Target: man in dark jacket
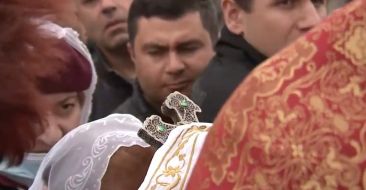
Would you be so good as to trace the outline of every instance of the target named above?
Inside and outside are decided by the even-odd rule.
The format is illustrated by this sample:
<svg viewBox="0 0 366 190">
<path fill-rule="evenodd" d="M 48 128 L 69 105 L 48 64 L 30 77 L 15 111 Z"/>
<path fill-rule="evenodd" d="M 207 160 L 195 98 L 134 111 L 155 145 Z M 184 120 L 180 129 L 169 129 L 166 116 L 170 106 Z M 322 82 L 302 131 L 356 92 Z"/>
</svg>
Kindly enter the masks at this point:
<svg viewBox="0 0 366 190">
<path fill-rule="evenodd" d="M 178 91 L 186 95 L 190 96 L 193 82 L 202 72 L 214 54 L 213 45 L 218 36 L 218 26 L 215 20 L 216 16 L 213 5 L 211 1 L 183 0 L 134 0 L 130 9 L 128 24 L 128 30 L 130 39 L 129 44 L 129 50 L 136 69 L 137 79 L 133 94 L 124 104 L 117 108 L 116 113 L 127 113 L 132 114 L 143 121 L 148 117 L 155 114 L 163 117 L 160 111 L 160 107 L 167 96 L 174 91 Z"/>
<path fill-rule="evenodd" d="M 193 100 L 201 106 L 202 110 L 200 117 L 200 121 L 207 122 L 213 122 L 214 119 L 221 107 L 240 82 L 244 79 L 247 74 L 268 57 L 271 56 L 278 51 L 320 22 L 326 15 L 326 0 L 320 0 L 316 1 L 312 0 L 222 0 L 223 13 L 225 20 L 225 26 L 222 31 L 221 36 L 215 48 L 216 52 L 216 56 L 210 61 L 209 65 L 205 71 L 195 83 L 193 89 Z"/>
<path fill-rule="evenodd" d="M 91 121 L 104 117 L 110 114 L 129 97 L 131 96 L 133 91 L 132 82 L 135 78 L 135 74 L 134 65 L 131 60 L 127 50 L 128 35 L 127 32 L 127 19 L 129 8 L 133 0 L 97 0 L 93 1 L 77 0 L 78 11 L 78 15 L 85 28 L 92 56 L 95 64 L 98 77 L 98 81 L 93 98 L 93 106 L 92 113 L 90 117 Z"/>
</svg>

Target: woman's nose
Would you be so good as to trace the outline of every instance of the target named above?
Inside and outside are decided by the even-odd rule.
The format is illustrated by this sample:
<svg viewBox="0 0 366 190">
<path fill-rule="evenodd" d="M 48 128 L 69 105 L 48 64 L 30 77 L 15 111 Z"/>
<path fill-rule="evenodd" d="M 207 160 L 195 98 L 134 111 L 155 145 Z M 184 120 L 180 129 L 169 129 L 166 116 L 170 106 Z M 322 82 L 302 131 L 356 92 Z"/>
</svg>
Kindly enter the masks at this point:
<svg viewBox="0 0 366 190">
<path fill-rule="evenodd" d="M 48 145 L 52 146 L 58 142 L 64 135 L 64 133 L 60 125 L 55 117 L 51 115 L 50 114 L 47 118 L 47 127 L 43 133 L 39 138 L 42 142 Z"/>
</svg>

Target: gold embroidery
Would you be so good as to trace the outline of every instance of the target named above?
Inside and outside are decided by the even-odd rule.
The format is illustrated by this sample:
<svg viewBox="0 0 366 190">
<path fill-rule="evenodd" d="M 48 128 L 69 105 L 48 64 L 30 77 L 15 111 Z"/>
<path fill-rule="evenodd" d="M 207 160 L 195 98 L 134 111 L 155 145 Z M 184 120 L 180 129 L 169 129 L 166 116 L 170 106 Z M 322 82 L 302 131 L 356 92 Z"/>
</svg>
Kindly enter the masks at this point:
<svg viewBox="0 0 366 190">
<path fill-rule="evenodd" d="M 244 90 L 237 92 L 234 96 L 241 97 L 238 99 L 248 99 L 247 102 L 251 105 L 242 105 L 245 107 L 252 108 L 256 103 L 258 96 L 267 96 L 279 90 L 285 81 L 294 76 L 295 70 L 303 66 L 304 63 L 308 61 L 313 57 L 317 50 L 315 46 L 304 40 L 294 46 L 294 48 L 284 52 L 284 54 L 289 56 L 277 56 L 276 59 L 284 60 L 271 65 L 267 68 L 266 64 L 259 66 L 258 71 L 251 80 L 251 85 L 244 86 Z M 237 145 L 242 139 L 246 131 L 246 126 L 248 126 L 248 118 L 242 116 L 246 114 L 246 110 L 241 111 L 238 113 L 230 107 L 235 107 L 235 100 L 232 106 L 227 106 L 223 109 L 226 111 L 222 114 L 226 115 L 224 122 L 225 136 L 222 137 L 221 141 L 206 139 L 213 145 L 210 149 L 209 158 L 207 163 L 208 167 L 212 174 L 212 181 L 216 184 L 221 184 L 227 174 L 226 173 L 227 167 L 231 165 L 231 159 L 237 155 Z M 275 110 L 273 113 L 277 113 L 280 115 L 275 115 L 268 117 L 267 124 L 270 123 L 275 128 L 277 124 L 271 122 L 271 120 L 282 117 L 283 120 L 292 120 L 298 116 L 292 113 Z M 254 91 L 250 88 L 255 88 L 259 85 L 262 87 L 261 92 L 257 92 L 257 94 L 250 94 Z M 235 127 L 240 120 L 243 127 L 241 128 Z M 278 100 L 272 102 L 273 105 L 277 104 Z M 256 117 L 255 114 L 261 114 L 254 112 L 252 117 Z M 211 132 L 216 133 L 215 128 L 213 128 Z M 300 57 L 299 54 L 300 51 L 304 56 Z M 252 121 L 256 123 L 261 121 Z M 253 123 L 250 125 L 257 125 Z M 293 67 L 289 67 L 290 64 Z"/>
<path fill-rule="evenodd" d="M 326 91 L 319 88 L 313 89 L 307 93 L 291 93 L 306 88 L 310 83 L 312 87 L 334 88 L 334 86 L 321 85 L 322 82 L 326 82 L 322 76 L 327 75 L 332 65 L 327 65 L 313 73 L 310 73 L 306 76 L 283 89 L 283 93 L 280 97 L 274 93 L 273 95 L 264 96 L 258 95 L 256 99 L 261 99 L 267 107 L 266 109 L 254 107 L 248 110 L 244 117 L 253 112 L 258 112 L 266 115 L 265 118 L 273 118 L 265 122 L 271 122 L 271 125 L 263 124 L 261 120 L 247 121 L 251 124 L 251 128 L 247 129 L 247 133 L 251 134 L 245 142 L 252 142 L 245 147 L 247 156 L 241 156 L 243 164 L 244 170 L 255 170 L 257 174 L 253 176 L 249 175 L 240 177 L 246 179 L 240 183 L 235 184 L 235 188 L 240 188 L 245 184 L 252 184 L 251 188 L 255 189 L 257 185 L 264 186 L 264 184 L 258 182 L 258 175 L 272 187 L 271 189 L 286 189 L 287 185 L 292 184 L 291 181 L 302 181 L 302 178 L 310 179 L 312 178 L 317 179 L 302 183 L 305 185 L 294 186 L 293 189 L 305 189 L 317 187 L 321 189 L 333 189 L 338 186 L 341 185 L 349 189 L 355 188 L 356 181 L 360 179 L 357 175 L 349 179 L 349 183 L 339 184 L 333 184 L 337 181 L 340 181 L 343 176 L 338 174 L 347 173 L 348 168 L 352 168 L 352 172 L 359 173 L 357 165 L 348 158 L 341 155 L 340 143 L 336 136 L 341 136 L 348 139 L 362 129 L 362 122 L 353 116 L 347 119 L 338 114 L 339 110 L 332 109 L 331 103 L 339 104 L 346 99 L 357 99 L 352 92 L 336 102 L 330 101 L 328 95 L 321 93 Z M 299 104 L 305 108 L 300 107 L 292 110 L 288 104 L 290 98 L 294 99 L 305 100 Z M 318 115 L 315 121 L 312 117 L 305 121 L 297 119 L 305 115 L 310 110 L 313 115 Z M 252 155 L 251 150 L 255 150 L 260 153 L 263 149 L 263 160 L 254 160 L 259 157 Z M 366 141 L 354 142 L 353 146 L 365 148 Z M 292 119 L 284 119 L 283 115 L 291 115 L 290 113 L 298 115 Z M 253 169 L 258 163 L 268 167 Z M 311 178 L 308 173 L 309 170 L 316 170 Z M 318 161 L 319 159 L 325 157 L 324 163 Z M 283 173 L 283 177 L 279 178 L 278 173 Z M 270 179 L 276 177 L 279 179 L 272 181 Z M 318 164 L 321 168 L 313 168 Z M 305 168 L 296 168 L 303 165 Z M 243 174 L 233 173 L 238 176 Z M 295 126 L 302 126 L 300 129 Z M 276 157 L 276 161 L 271 159 Z M 252 182 L 257 181 L 257 184 Z"/>
<path fill-rule="evenodd" d="M 356 21 L 349 21 L 350 24 L 351 22 L 351 28 L 344 33 L 342 38 L 340 38 L 340 40 L 336 42 L 334 47 L 339 53 L 343 54 L 355 64 L 365 64 L 366 62 L 366 29 L 364 24 L 366 21 L 365 17 L 364 19 Z"/>
<path fill-rule="evenodd" d="M 362 91 L 360 85 L 361 82 L 365 82 L 364 81 L 362 78 L 358 77 L 353 77 L 350 79 L 350 83 L 345 87 L 341 89 L 340 88 L 340 93 L 344 94 L 347 93 L 353 93 L 354 97 L 355 96 L 361 97 L 364 96 L 365 92 L 366 91 Z"/>
<path fill-rule="evenodd" d="M 182 135 L 184 135 L 184 131 L 182 131 L 175 140 L 172 145 L 164 155 L 155 171 L 153 175 L 154 176 L 156 176 L 160 168 L 161 168 L 164 161 L 168 155 L 168 153 L 172 151 L 175 146 L 178 142 L 178 140 L 182 138 Z M 148 185 L 147 186 L 147 187 L 152 187 L 149 189 L 152 189 L 150 190 L 156 189 L 156 183 L 155 185 L 151 185 L 154 178 L 153 176 L 149 181 Z M 150 188 L 148 188 L 146 188 L 148 189 Z"/>
<path fill-rule="evenodd" d="M 198 126 L 193 126 L 189 128 L 182 131 L 176 140 L 171 146 L 168 151 L 164 155 L 160 163 L 156 169 L 146 189 L 151 189 L 151 190 L 159 188 L 170 189 L 183 189 L 189 173 L 192 169 L 192 160 L 194 155 L 198 153 L 195 152 L 197 142 L 199 135 L 203 132 L 207 133 L 209 129 L 207 126 L 202 125 Z"/>
</svg>

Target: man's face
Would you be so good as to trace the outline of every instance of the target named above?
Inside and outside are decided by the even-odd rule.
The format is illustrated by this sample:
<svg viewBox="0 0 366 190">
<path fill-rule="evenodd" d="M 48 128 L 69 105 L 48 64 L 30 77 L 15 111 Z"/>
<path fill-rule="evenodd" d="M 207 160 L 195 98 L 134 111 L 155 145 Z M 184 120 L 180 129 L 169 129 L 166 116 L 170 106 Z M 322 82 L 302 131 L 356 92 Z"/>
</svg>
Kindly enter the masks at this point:
<svg viewBox="0 0 366 190">
<path fill-rule="evenodd" d="M 81 21 L 84 25 L 88 39 L 89 40 L 96 43 L 98 47 L 99 46 L 108 49 L 112 49 L 126 44 L 128 40 L 127 27 L 127 20 L 129 8 L 133 0 L 78 0 L 78 15 Z"/>
<path fill-rule="evenodd" d="M 253 1 L 250 12 L 241 11 L 242 17 L 239 22 L 242 27 L 243 37 L 258 50 L 266 56 L 271 56 L 319 23 L 326 15 L 326 0 L 251 0 Z"/>
<path fill-rule="evenodd" d="M 191 92 L 192 84 L 197 77 L 207 65 L 213 54 L 212 44 L 209 33 L 204 29 L 198 12 L 195 12 L 187 14 L 176 20 L 165 20 L 160 18 L 154 17 L 148 19 L 144 18 L 140 18 L 137 23 L 138 31 L 133 45 L 129 46 L 132 59 L 134 61 L 138 80 L 146 98 L 151 104 L 160 105 L 169 94 L 175 91 L 179 91 L 184 94 L 190 96 Z"/>
</svg>

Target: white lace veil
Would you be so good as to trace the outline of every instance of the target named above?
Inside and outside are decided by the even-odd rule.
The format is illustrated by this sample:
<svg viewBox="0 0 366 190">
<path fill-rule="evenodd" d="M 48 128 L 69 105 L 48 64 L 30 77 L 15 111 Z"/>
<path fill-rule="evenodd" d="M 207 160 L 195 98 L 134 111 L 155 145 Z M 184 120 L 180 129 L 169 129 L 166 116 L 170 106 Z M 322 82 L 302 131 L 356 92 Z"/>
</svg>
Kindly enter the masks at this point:
<svg viewBox="0 0 366 190">
<path fill-rule="evenodd" d="M 30 188 L 32 190 L 39 190 L 46 186 L 51 190 L 99 190 L 101 185 L 101 181 L 106 171 L 111 156 L 121 147 L 128 147 L 136 145 L 143 147 L 150 146 L 137 136 L 138 130 L 142 127 L 142 123 L 138 119 L 131 115 L 121 114 L 115 114 L 107 117 L 84 125 L 77 128 L 70 132 L 55 145 L 47 155 L 42 163 L 35 180 L 33 184 Z"/>
</svg>

